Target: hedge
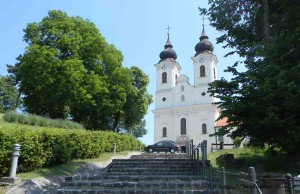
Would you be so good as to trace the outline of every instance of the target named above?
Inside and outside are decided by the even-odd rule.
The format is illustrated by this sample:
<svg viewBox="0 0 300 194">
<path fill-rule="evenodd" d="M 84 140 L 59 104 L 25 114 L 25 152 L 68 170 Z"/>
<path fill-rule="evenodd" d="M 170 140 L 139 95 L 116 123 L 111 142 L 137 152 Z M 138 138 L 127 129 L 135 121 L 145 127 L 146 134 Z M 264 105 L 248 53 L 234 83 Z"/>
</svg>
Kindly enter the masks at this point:
<svg viewBox="0 0 300 194">
<path fill-rule="evenodd" d="M 140 145 L 144 146 L 135 137 L 125 134 L 118 134 L 114 132 L 96 131 L 91 131 L 79 129 L 59 129 L 55 128 L 33 129 L 24 127 L 20 125 L 20 127 L 10 128 L 12 127 L 0 127 L 0 177 L 8 175 L 11 163 L 10 164 L 12 149 L 12 145 L 17 143 L 21 145 L 21 149 L 18 164 L 18 172 L 26 172 L 34 170 L 41 167 L 45 167 L 65 163 L 74 159 L 97 158 L 101 153 L 113 151 L 113 144 L 117 142 L 117 151 L 132 150 L 138 150 Z"/>
</svg>

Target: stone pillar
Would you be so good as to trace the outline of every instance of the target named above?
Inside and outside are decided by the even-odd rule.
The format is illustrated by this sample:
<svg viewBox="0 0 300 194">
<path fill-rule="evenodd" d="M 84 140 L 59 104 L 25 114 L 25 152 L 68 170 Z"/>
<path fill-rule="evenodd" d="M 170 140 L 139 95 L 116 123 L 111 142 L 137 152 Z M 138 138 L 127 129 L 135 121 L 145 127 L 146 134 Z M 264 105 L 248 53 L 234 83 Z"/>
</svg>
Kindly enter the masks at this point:
<svg viewBox="0 0 300 194">
<path fill-rule="evenodd" d="M 16 174 L 18 159 L 18 157 L 21 155 L 19 154 L 20 148 L 21 146 L 18 144 L 14 144 L 12 156 L 12 161 L 11 166 L 10 173 L 9 177 L 14 178 L 15 178 Z"/>
<path fill-rule="evenodd" d="M 12 156 L 10 173 L 9 177 L 2 177 L 0 180 L 0 182 L 11 184 L 16 184 L 20 182 L 22 178 L 16 177 L 16 172 L 17 168 L 18 158 L 20 155 L 19 153 L 21 145 L 17 144 L 14 144 L 13 149 Z"/>
</svg>

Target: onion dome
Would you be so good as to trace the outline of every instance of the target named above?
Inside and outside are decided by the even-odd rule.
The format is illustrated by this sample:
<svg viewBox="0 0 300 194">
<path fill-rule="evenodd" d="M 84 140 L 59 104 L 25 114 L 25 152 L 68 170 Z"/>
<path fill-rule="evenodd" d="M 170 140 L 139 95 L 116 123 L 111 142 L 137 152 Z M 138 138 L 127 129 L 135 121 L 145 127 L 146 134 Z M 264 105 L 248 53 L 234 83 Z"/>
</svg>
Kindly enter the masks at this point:
<svg viewBox="0 0 300 194">
<path fill-rule="evenodd" d="M 200 39 L 200 40 L 195 47 L 196 54 L 194 55 L 196 56 L 200 53 L 202 53 L 206 51 L 211 52 L 214 50 L 214 47 L 212 43 L 208 40 L 208 36 L 206 34 L 204 28 L 204 24 L 203 27 L 202 33 Z"/>
<path fill-rule="evenodd" d="M 170 41 L 169 36 L 170 35 L 168 32 L 167 36 L 168 34 L 168 38 L 166 43 L 164 47 L 165 49 L 161 52 L 159 56 L 161 60 L 159 62 L 167 60 L 171 60 L 175 61 L 177 58 L 177 56 L 176 52 L 172 49 L 173 47 Z"/>
</svg>

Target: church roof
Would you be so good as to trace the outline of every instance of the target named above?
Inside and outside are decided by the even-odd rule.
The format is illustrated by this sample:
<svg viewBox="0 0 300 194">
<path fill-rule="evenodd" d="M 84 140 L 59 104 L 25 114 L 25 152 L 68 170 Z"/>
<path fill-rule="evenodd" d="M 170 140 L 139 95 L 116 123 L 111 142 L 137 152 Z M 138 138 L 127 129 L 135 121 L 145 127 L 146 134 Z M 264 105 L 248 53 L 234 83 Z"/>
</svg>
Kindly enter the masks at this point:
<svg viewBox="0 0 300 194">
<path fill-rule="evenodd" d="M 178 83 L 184 82 L 188 82 L 189 80 L 189 79 L 186 75 L 182 74 L 180 74 L 177 80 Z"/>
<path fill-rule="evenodd" d="M 195 47 L 196 54 L 194 55 L 196 56 L 201 53 L 206 52 L 204 51 L 212 52 L 214 50 L 214 46 L 213 45 L 208 39 L 209 39 L 205 32 L 204 25 L 203 26 L 202 33 L 200 39 L 200 40 Z"/>
<path fill-rule="evenodd" d="M 228 123 L 227 124 L 228 118 L 226 117 L 223 118 L 217 121 L 216 126 L 215 124 L 215 128 L 218 127 L 223 127 L 227 125 Z"/>
<path fill-rule="evenodd" d="M 165 48 L 160 54 L 160 56 L 159 54 L 161 61 L 160 59 L 159 63 L 166 60 L 171 60 L 175 61 L 177 59 L 177 55 L 175 51 L 172 49 L 173 47 L 170 41 L 169 35 L 171 34 L 167 33 L 168 36 L 167 41 L 164 47 Z"/>
</svg>

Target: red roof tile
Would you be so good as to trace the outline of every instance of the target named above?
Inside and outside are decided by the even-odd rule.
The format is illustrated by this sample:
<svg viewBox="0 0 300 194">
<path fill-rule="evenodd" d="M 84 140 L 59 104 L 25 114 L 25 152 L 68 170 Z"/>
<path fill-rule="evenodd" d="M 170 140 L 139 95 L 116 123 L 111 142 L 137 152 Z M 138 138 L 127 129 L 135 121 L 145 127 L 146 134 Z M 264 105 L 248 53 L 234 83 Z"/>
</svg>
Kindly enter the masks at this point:
<svg viewBox="0 0 300 194">
<path fill-rule="evenodd" d="M 227 125 L 228 124 L 227 121 L 228 120 L 227 117 L 225 117 L 221 119 L 217 121 L 217 122 L 215 126 L 216 127 L 222 127 Z"/>
</svg>

